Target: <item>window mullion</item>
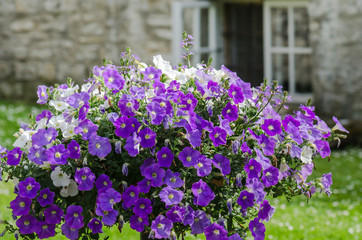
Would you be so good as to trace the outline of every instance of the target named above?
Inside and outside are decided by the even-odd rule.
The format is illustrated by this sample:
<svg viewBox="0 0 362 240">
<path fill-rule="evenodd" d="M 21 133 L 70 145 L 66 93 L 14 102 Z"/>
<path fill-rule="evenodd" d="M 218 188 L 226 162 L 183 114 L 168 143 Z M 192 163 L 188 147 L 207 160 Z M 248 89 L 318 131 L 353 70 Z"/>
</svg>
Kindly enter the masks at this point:
<svg viewBox="0 0 362 240">
<path fill-rule="evenodd" d="M 295 64 L 294 47 L 295 43 L 294 34 L 294 14 L 293 7 L 289 5 L 288 10 L 288 42 L 289 52 L 288 56 L 289 60 L 289 89 L 291 95 L 295 94 Z"/>
<path fill-rule="evenodd" d="M 193 33 L 192 33 L 194 40 L 194 50 L 195 54 L 193 58 L 194 64 L 197 63 L 199 63 L 201 58 L 200 48 L 201 34 L 201 8 L 196 8 L 195 7 L 194 12 L 193 21 L 194 19 L 193 26 Z"/>
<path fill-rule="evenodd" d="M 272 70 L 271 43 L 271 14 L 271 8 L 270 3 L 266 2 L 263 7 L 264 33 L 264 68 L 265 76 L 268 81 L 267 81 L 269 86 L 270 86 L 273 79 L 272 78 Z"/>
</svg>

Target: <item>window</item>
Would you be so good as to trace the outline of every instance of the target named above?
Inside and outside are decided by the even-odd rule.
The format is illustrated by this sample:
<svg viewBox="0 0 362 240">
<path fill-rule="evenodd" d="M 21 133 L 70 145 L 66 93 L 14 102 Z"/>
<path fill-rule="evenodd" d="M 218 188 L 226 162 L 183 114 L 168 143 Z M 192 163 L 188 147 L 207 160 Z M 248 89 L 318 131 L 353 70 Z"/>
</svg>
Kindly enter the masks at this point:
<svg viewBox="0 0 362 240">
<path fill-rule="evenodd" d="M 312 91 L 311 74 L 311 49 L 309 39 L 309 23 L 307 7 L 307 2 L 265 2 L 264 7 L 264 61 L 265 75 L 268 80 L 278 80 L 285 90 L 288 90 L 296 101 L 302 101 L 309 96 Z"/>
<path fill-rule="evenodd" d="M 195 54 L 192 59 L 192 64 L 199 63 L 202 61 L 206 62 L 210 56 L 213 60 L 213 66 L 218 66 L 219 53 L 217 45 L 219 47 L 217 29 L 218 29 L 217 12 L 217 5 L 215 2 L 205 1 L 193 1 L 187 2 L 181 1 L 177 1 L 172 4 L 173 30 L 172 50 L 173 58 L 173 64 L 177 64 L 182 61 L 181 57 L 182 53 L 181 45 L 182 39 L 182 33 L 185 31 L 193 36 L 194 40 L 194 46 L 192 50 Z"/>
</svg>

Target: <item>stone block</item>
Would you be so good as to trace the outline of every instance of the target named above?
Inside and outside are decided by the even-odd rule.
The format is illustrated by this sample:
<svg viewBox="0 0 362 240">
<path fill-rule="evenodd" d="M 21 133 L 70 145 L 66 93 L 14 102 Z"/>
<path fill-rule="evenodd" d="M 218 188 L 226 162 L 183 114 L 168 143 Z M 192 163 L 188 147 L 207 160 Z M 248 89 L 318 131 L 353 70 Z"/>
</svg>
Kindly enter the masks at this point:
<svg viewBox="0 0 362 240">
<path fill-rule="evenodd" d="M 41 11 L 41 7 L 43 4 L 43 0 L 25 0 L 27 1 L 21 0 L 15 0 L 15 9 L 17 13 L 36 13 L 40 11 Z"/>
<path fill-rule="evenodd" d="M 4 61 L 0 61 L 0 81 L 6 81 L 9 76 L 13 73 L 13 63 L 8 62 Z"/>
<path fill-rule="evenodd" d="M 84 79 L 88 77 L 88 75 L 86 67 L 83 63 L 61 62 L 56 64 L 56 81 L 59 82 L 64 83 L 68 77 L 72 78 L 75 82 L 83 82 Z"/>
<path fill-rule="evenodd" d="M 14 58 L 18 60 L 25 60 L 28 56 L 28 48 L 24 46 L 20 45 L 19 46 L 13 47 L 12 50 Z"/>
<path fill-rule="evenodd" d="M 53 51 L 52 48 L 48 47 L 43 47 L 45 48 L 32 48 L 31 47 L 29 56 L 31 59 L 40 60 L 48 60 L 50 61 L 53 55 Z"/>
<path fill-rule="evenodd" d="M 15 20 L 12 24 L 11 22 L 10 29 L 14 32 L 27 32 L 33 30 L 35 26 L 35 23 L 30 19 L 21 19 L 16 21 Z"/>
<path fill-rule="evenodd" d="M 37 72 L 38 68 L 36 63 L 34 62 L 16 62 L 15 65 L 15 76 L 17 80 L 24 81 L 28 81 L 36 79 L 37 75 L 38 75 Z"/>
<path fill-rule="evenodd" d="M 0 12 L 2 15 L 13 14 L 11 13 L 15 12 L 15 4 L 13 0 L 1 0 L 0 3 Z"/>
<path fill-rule="evenodd" d="M 154 28 L 152 31 L 152 33 L 154 33 L 156 37 L 167 40 L 170 40 L 171 41 L 173 36 L 172 35 L 172 30 L 168 28 Z"/>
<path fill-rule="evenodd" d="M 171 25 L 171 17 L 172 16 L 168 15 L 150 14 L 147 18 L 146 22 L 148 26 L 153 27 L 170 27 Z"/>
<path fill-rule="evenodd" d="M 37 67 L 38 69 L 38 76 L 39 80 L 45 81 L 50 83 L 54 83 L 55 81 L 55 65 L 51 62 L 40 62 Z"/>
<path fill-rule="evenodd" d="M 99 36 L 103 35 L 105 30 L 104 27 L 104 23 L 98 22 L 91 22 L 93 23 L 86 24 L 81 27 L 81 33 L 85 35 L 95 35 Z"/>
</svg>

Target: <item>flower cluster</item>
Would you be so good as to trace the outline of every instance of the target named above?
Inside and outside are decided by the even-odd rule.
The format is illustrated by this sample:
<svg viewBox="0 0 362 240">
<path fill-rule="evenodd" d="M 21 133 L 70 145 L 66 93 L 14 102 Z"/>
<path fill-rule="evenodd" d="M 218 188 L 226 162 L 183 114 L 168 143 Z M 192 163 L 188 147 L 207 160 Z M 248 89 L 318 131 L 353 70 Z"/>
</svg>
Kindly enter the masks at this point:
<svg viewBox="0 0 362 240">
<path fill-rule="evenodd" d="M 264 223 L 270 220 L 276 209 L 268 203 L 267 196 L 277 197 L 284 195 L 288 197 L 303 194 L 310 198 L 318 188 L 330 195 L 332 182 L 331 173 L 323 175 L 320 179 L 309 180 L 313 167 L 313 157 L 319 155 L 323 158 L 331 156 L 329 142 L 337 138 L 340 132 L 347 132 L 335 117 L 336 127 L 332 129 L 314 113 L 314 106 L 303 105 L 291 115 L 280 115 L 281 111 L 290 98 L 275 84 L 269 86 L 265 83 L 259 87 L 253 88 L 224 66 L 219 70 L 205 64 L 189 67 L 183 66 L 173 67 L 160 56 L 154 57 L 154 66 L 146 65 L 127 52 L 122 55 L 120 66 L 105 61 L 103 66 L 95 66 L 90 76 L 82 86 L 74 85 L 71 81 L 56 87 L 38 86 L 38 103 L 46 105 L 49 110 L 44 110 L 30 123 L 22 128 L 12 150 L 0 148 L 1 167 L 10 177 L 20 179 L 15 188 L 16 197 L 10 204 L 17 226 L 7 226 L 8 231 L 18 230 L 22 236 L 45 238 L 53 236 L 59 231 L 71 240 L 85 236 L 99 238 L 103 226 L 117 225 L 120 230 L 125 222 L 129 222 L 132 229 L 148 234 L 150 238 L 163 239 L 181 237 L 187 230 L 194 234 L 205 234 L 207 240 L 243 239 L 250 232 L 255 239 L 264 239 L 265 231 Z"/>
</svg>

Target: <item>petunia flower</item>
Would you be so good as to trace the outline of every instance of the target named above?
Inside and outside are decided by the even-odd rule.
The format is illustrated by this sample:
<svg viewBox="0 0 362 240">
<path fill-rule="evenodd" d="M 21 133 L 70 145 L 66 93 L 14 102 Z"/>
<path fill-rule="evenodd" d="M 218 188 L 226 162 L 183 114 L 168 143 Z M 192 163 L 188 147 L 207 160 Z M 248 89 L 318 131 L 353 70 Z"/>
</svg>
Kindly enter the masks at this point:
<svg viewBox="0 0 362 240">
<path fill-rule="evenodd" d="M 179 153 L 178 157 L 181 162 L 182 162 L 184 167 L 191 167 L 197 164 L 200 157 L 200 153 L 198 150 L 194 150 L 194 149 L 190 147 L 186 147 Z"/>
<path fill-rule="evenodd" d="M 60 192 L 60 195 L 63 197 L 70 197 L 68 196 L 72 197 L 76 196 L 78 193 L 79 192 L 77 183 L 72 179 L 71 179 L 69 184 L 67 186 L 63 186 L 63 187 Z"/>
<path fill-rule="evenodd" d="M 248 176 L 249 179 L 254 178 L 258 178 L 260 177 L 260 173 L 262 168 L 262 165 L 254 159 L 250 159 L 248 163 L 244 166 L 244 170 L 247 172 Z"/>
<path fill-rule="evenodd" d="M 191 224 L 191 234 L 199 234 L 203 233 L 205 228 L 209 226 L 211 223 L 207 216 L 205 212 L 201 210 L 197 210 L 196 212 L 195 210 L 193 221 Z"/>
<path fill-rule="evenodd" d="M 70 154 L 69 150 L 67 150 L 63 144 L 59 144 L 59 145 L 52 146 L 50 149 L 46 150 L 46 153 L 49 163 L 54 164 L 60 165 L 64 165 L 67 164 L 67 160 Z"/>
<path fill-rule="evenodd" d="M 227 119 L 232 122 L 237 120 L 239 116 L 238 111 L 238 109 L 236 105 L 232 105 L 229 101 L 223 109 L 222 112 L 222 116 L 226 119 Z"/>
<path fill-rule="evenodd" d="M 264 200 L 262 204 L 260 205 L 260 209 L 258 213 L 258 217 L 263 221 L 265 220 L 267 223 L 270 220 L 273 215 L 275 211 L 275 207 L 271 206 L 268 201 L 269 200 Z"/>
<path fill-rule="evenodd" d="M 204 232 L 207 240 L 228 240 L 227 233 L 227 232 L 224 227 L 216 223 L 214 223 L 204 229 Z"/>
<path fill-rule="evenodd" d="M 166 109 L 162 107 L 161 106 L 159 102 L 155 101 L 152 102 L 146 106 L 146 110 L 147 110 L 150 116 L 151 120 L 151 124 L 158 125 L 160 125 L 164 119 L 164 118 L 166 114 Z"/>
<path fill-rule="evenodd" d="M 160 151 L 157 152 L 157 158 L 159 166 L 162 167 L 168 168 L 171 167 L 173 159 L 174 159 L 174 155 L 168 147 L 162 147 Z"/>
<path fill-rule="evenodd" d="M 114 209 L 110 210 L 111 211 L 102 210 L 98 205 L 96 209 L 96 213 L 97 215 L 102 217 L 102 221 L 105 225 L 110 226 L 111 226 L 116 222 L 119 211 Z"/>
<path fill-rule="evenodd" d="M 95 174 L 90 171 L 92 170 L 88 167 L 84 167 L 75 171 L 75 180 L 79 185 L 78 184 L 78 189 L 81 191 L 88 191 L 92 189 L 95 181 Z"/>
<path fill-rule="evenodd" d="M 37 231 L 39 230 L 37 230 L 39 227 L 38 222 L 35 217 L 34 217 L 30 215 L 23 215 L 16 221 L 16 225 L 19 229 L 20 234 L 25 234 L 23 235 L 31 234 Z"/>
<path fill-rule="evenodd" d="M 37 199 L 37 200 L 42 207 L 46 207 L 44 206 L 49 205 L 53 204 L 55 193 L 49 190 L 51 189 L 47 188 L 44 188 L 46 189 L 42 189 L 39 193 L 39 195 Z"/>
<path fill-rule="evenodd" d="M 267 169 L 266 168 L 263 172 L 262 180 L 265 186 L 268 187 L 272 186 L 277 184 L 278 182 L 279 171 L 278 168 L 272 166 Z"/>
<path fill-rule="evenodd" d="M 108 189 L 99 194 L 97 201 L 100 208 L 105 211 L 111 211 L 113 208 L 114 204 L 115 204 L 121 201 L 121 194 L 112 188 L 108 188 Z"/>
<path fill-rule="evenodd" d="M 221 145 L 225 145 L 226 144 L 226 140 L 227 132 L 223 129 L 217 126 L 218 127 L 215 127 L 209 135 L 210 138 L 213 142 L 215 147 L 217 147 Z"/>
<path fill-rule="evenodd" d="M 26 215 L 29 213 L 30 207 L 30 206 L 32 202 L 30 198 L 28 198 L 17 196 L 14 200 L 10 202 L 10 207 L 13 211 L 13 215 L 18 216 Z"/>
<path fill-rule="evenodd" d="M 192 185 L 192 190 L 194 197 L 193 201 L 195 205 L 204 206 L 204 207 L 208 205 L 215 197 L 215 195 L 209 186 L 201 179 L 200 180 Z"/>
<path fill-rule="evenodd" d="M 212 161 L 213 165 L 221 171 L 224 176 L 230 174 L 231 170 L 230 164 L 230 160 L 222 155 L 220 154 L 215 154 Z"/>
<path fill-rule="evenodd" d="M 170 236 L 171 230 L 173 226 L 173 224 L 171 220 L 167 218 L 162 215 L 158 215 L 155 220 L 152 221 L 151 228 L 155 233 L 155 238 L 160 239 L 165 238 L 169 238 Z"/>
<path fill-rule="evenodd" d="M 135 128 L 132 120 L 126 116 L 122 116 L 118 118 L 117 118 L 115 122 L 113 123 L 116 128 L 115 133 L 115 135 L 123 138 L 127 138 L 136 130 Z"/>
<path fill-rule="evenodd" d="M 142 232 L 144 230 L 145 226 L 145 225 L 149 226 L 148 217 L 147 215 L 137 216 L 139 215 L 133 215 L 130 217 L 129 224 L 130 222 L 130 227 L 138 232 Z"/>
<path fill-rule="evenodd" d="M 141 138 L 141 142 L 140 143 L 143 148 L 149 148 L 155 146 L 156 142 L 156 133 L 149 128 L 147 127 L 143 129 L 139 132 L 139 137 Z"/>
<path fill-rule="evenodd" d="M 53 182 L 53 185 L 57 187 L 63 186 L 68 186 L 70 183 L 70 176 L 62 171 L 60 167 L 58 165 L 52 172 L 50 176 Z"/>
<path fill-rule="evenodd" d="M 132 96 L 128 94 L 123 94 L 121 99 L 119 100 L 118 105 L 119 108 L 122 115 L 127 116 L 135 116 L 136 114 L 135 112 L 138 110 L 139 106 L 139 102 Z"/>
<path fill-rule="evenodd" d="M 109 176 L 108 176 L 105 174 L 101 174 L 97 179 L 95 182 L 95 185 L 98 191 L 102 190 L 106 190 L 112 187 L 112 182 L 110 180 Z"/>
<path fill-rule="evenodd" d="M 89 141 L 88 148 L 89 153 L 94 156 L 98 156 L 99 158 L 103 158 L 107 156 L 112 150 L 112 147 L 108 138 L 104 137 L 100 137 L 95 133 L 90 137 Z"/>
<path fill-rule="evenodd" d="M 112 68 L 108 67 L 103 73 L 104 82 L 105 86 L 109 88 L 110 89 L 118 90 L 122 89 L 125 83 L 125 81 L 123 77 L 118 73 L 117 69 Z"/>
<path fill-rule="evenodd" d="M 170 210 L 166 212 L 166 214 L 167 218 L 171 220 L 173 223 L 178 222 L 183 222 L 186 211 L 187 210 L 183 207 L 177 206 L 179 205 L 174 205 Z"/>
<path fill-rule="evenodd" d="M 73 159 L 79 159 L 81 155 L 81 149 L 79 144 L 74 140 L 73 140 L 67 145 L 67 149 L 68 149 L 70 154 L 69 157 Z"/>
<path fill-rule="evenodd" d="M 55 236 L 55 229 L 56 225 L 54 224 L 50 224 L 44 221 L 39 221 L 38 223 L 38 227 L 35 231 L 38 236 L 39 239 L 46 239 Z"/>
<path fill-rule="evenodd" d="M 145 168 L 144 173 L 144 177 L 147 179 L 151 180 L 151 186 L 156 187 L 158 187 L 162 185 L 163 183 L 163 178 L 165 175 L 165 170 L 161 168 L 158 164 L 155 163 Z"/>
<path fill-rule="evenodd" d="M 56 129 L 52 127 L 47 128 L 49 129 L 39 129 L 38 132 L 32 135 L 32 141 L 33 145 L 42 146 L 46 145 L 52 142 L 58 135 L 58 133 Z"/>
<path fill-rule="evenodd" d="M 19 164 L 23 154 L 23 150 L 22 152 L 19 147 L 15 147 L 15 148 L 9 151 L 8 150 L 7 157 L 7 164 L 15 166 Z"/>
<path fill-rule="evenodd" d="M 40 183 L 36 182 L 36 180 L 32 177 L 28 177 L 23 181 L 19 182 L 18 187 L 19 191 L 18 193 L 20 197 L 28 198 L 32 199 L 36 197 L 37 195 L 37 193 L 41 186 L 40 187 Z"/>
<path fill-rule="evenodd" d="M 103 225 L 101 221 L 96 218 L 92 218 L 88 224 L 87 227 L 92 230 L 92 234 L 103 233 L 102 229 Z"/>
<path fill-rule="evenodd" d="M 253 219 L 255 220 L 250 221 L 249 226 L 249 228 L 255 240 L 264 240 L 265 236 L 265 227 L 263 223 L 259 222 L 260 219 L 258 218 Z"/>
<path fill-rule="evenodd" d="M 282 131 L 281 126 L 281 122 L 279 120 L 275 119 L 265 119 L 263 125 L 262 123 L 261 127 L 265 132 L 267 134 L 270 136 L 274 136 L 281 133 Z"/>
<path fill-rule="evenodd" d="M 245 211 L 246 210 L 250 207 L 254 206 L 254 194 L 244 190 L 244 191 L 241 192 L 240 195 L 237 200 L 237 204 L 241 206 L 241 209 Z"/>
<path fill-rule="evenodd" d="M 68 239 L 73 240 L 78 239 L 79 234 L 79 230 L 78 228 L 74 228 L 70 227 L 68 223 L 66 221 L 61 227 L 62 232 Z"/>
<path fill-rule="evenodd" d="M 184 181 L 180 178 L 180 173 L 176 172 L 173 172 L 169 169 L 167 169 L 167 170 L 164 177 L 164 184 L 172 188 L 178 188 L 183 186 L 184 185 Z"/>
<path fill-rule="evenodd" d="M 91 120 L 87 119 L 86 119 L 79 123 L 79 124 L 74 130 L 76 134 L 81 134 L 83 140 L 90 140 L 91 136 L 96 133 L 98 129 L 98 125 L 94 124 Z"/>
<path fill-rule="evenodd" d="M 131 185 L 123 192 L 122 197 L 123 202 L 122 205 L 126 209 L 131 207 L 138 199 L 139 192 L 140 192 L 138 187 L 133 185 Z"/>
<path fill-rule="evenodd" d="M 146 198 L 139 198 L 135 203 L 133 209 L 134 214 L 138 216 L 148 216 L 152 211 L 151 200 L 150 200 Z"/>
<path fill-rule="evenodd" d="M 165 187 L 160 191 L 159 196 L 162 202 L 163 201 L 166 205 L 166 206 L 178 204 L 182 200 L 184 195 L 182 191 L 179 191 L 169 187 Z"/>
<path fill-rule="evenodd" d="M 54 204 L 44 210 L 44 214 L 45 220 L 48 224 L 57 224 L 61 222 L 61 218 L 63 217 L 64 213 L 62 209 L 57 206 L 57 205 Z"/>
<path fill-rule="evenodd" d="M 70 228 L 74 228 L 78 229 L 82 228 L 84 224 L 83 222 L 84 216 L 82 216 L 83 208 L 80 206 L 75 205 L 71 205 L 67 207 L 66 214 L 64 218 L 66 223 L 68 224 Z"/>
</svg>

